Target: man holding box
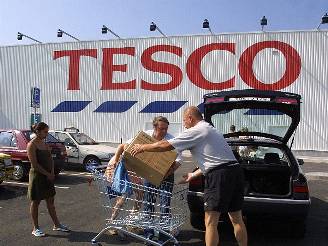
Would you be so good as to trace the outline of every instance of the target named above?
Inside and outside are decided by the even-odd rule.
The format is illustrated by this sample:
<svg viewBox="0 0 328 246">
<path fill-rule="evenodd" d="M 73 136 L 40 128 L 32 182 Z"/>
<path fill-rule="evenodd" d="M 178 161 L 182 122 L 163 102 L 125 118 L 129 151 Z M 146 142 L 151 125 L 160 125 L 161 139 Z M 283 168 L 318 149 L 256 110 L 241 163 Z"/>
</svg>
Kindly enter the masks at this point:
<svg viewBox="0 0 328 246">
<path fill-rule="evenodd" d="M 163 140 L 152 144 L 138 145 L 134 145 L 131 153 L 135 156 L 139 153 L 146 151 L 151 152 L 162 152 L 175 149 L 179 152 L 189 149 L 194 159 L 199 163 L 200 169 L 194 172 L 184 175 L 182 182 L 188 182 L 200 175 L 205 174 L 204 204 L 206 232 L 205 239 L 207 246 L 217 246 L 219 242 L 219 237 L 217 228 L 219 219 L 221 213 L 228 212 L 231 221 L 234 228 L 235 235 L 239 245 L 247 245 L 247 233 L 245 225 L 242 218 L 241 210 L 243 202 L 243 192 L 244 180 L 243 171 L 236 159 L 230 147 L 227 143 L 222 134 L 208 123 L 204 121 L 198 107 L 189 107 L 184 111 L 183 118 L 183 122 L 186 129 L 184 132 L 175 138 L 168 140 Z"/>
</svg>

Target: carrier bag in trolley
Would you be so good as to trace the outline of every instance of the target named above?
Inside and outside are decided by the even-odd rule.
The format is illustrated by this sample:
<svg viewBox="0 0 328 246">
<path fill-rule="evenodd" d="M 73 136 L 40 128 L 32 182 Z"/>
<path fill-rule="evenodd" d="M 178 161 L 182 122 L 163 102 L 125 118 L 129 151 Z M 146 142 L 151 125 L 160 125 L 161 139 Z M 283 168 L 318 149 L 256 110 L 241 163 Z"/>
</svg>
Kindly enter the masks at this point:
<svg viewBox="0 0 328 246">
<path fill-rule="evenodd" d="M 177 152 L 172 150 L 164 152 L 144 152 L 140 153 L 135 156 L 131 156 L 131 148 L 136 144 L 148 144 L 157 142 L 157 140 L 142 131 L 140 131 L 134 138 L 125 151 L 123 155 L 125 160 L 125 167 L 130 171 L 135 172 L 139 176 L 143 177 L 155 186 L 159 186 L 168 172 L 177 157 Z"/>
</svg>

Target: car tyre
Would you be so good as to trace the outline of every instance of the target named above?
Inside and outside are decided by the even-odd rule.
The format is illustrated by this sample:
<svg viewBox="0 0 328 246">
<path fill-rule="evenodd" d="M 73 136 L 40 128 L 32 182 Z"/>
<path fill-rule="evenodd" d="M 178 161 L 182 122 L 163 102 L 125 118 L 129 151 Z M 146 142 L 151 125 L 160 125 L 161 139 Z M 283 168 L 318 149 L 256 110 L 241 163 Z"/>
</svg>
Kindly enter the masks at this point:
<svg viewBox="0 0 328 246">
<path fill-rule="evenodd" d="M 196 213 L 192 213 L 191 211 L 190 216 L 190 222 L 193 228 L 194 227 L 196 229 L 200 230 L 205 231 L 204 215 L 202 214 Z"/>
<path fill-rule="evenodd" d="M 12 176 L 15 181 L 22 181 L 26 179 L 28 174 L 28 170 L 26 168 L 22 163 L 18 162 L 17 162 L 15 163 L 14 164 L 14 169 L 13 174 Z"/>
<path fill-rule="evenodd" d="M 101 164 L 99 159 L 97 157 L 93 156 L 90 156 L 85 158 L 83 164 L 84 162 L 84 167 L 86 171 L 89 171 L 88 167 L 93 166 L 99 166 Z"/>
</svg>

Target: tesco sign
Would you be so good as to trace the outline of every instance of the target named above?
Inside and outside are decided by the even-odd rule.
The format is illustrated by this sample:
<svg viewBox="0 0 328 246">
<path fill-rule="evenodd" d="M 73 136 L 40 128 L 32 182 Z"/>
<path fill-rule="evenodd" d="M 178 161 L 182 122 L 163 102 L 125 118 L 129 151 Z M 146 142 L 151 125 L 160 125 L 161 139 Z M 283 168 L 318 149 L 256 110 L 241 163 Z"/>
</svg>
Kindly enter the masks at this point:
<svg viewBox="0 0 328 246">
<path fill-rule="evenodd" d="M 301 69 L 301 58 L 297 51 L 289 44 L 279 41 L 262 41 L 254 44 L 245 49 L 238 60 L 238 70 L 241 78 L 250 88 L 265 90 L 280 90 L 285 88 L 292 84 L 299 77 Z M 167 91 L 178 87 L 181 83 L 183 79 L 183 72 L 177 65 L 162 61 L 154 61 L 151 56 L 158 52 L 167 52 L 182 58 L 183 52 L 182 48 L 174 45 L 155 45 L 143 50 L 141 57 L 141 63 L 144 68 L 150 71 L 167 74 L 172 78 L 169 82 L 159 84 L 146 81 L 141 79 L 140 83 L 141 89 L 153 91 Z M 235 55 L 236 43 L 211 43 L 202 46 L 194 50 L 189 56 L 185 65 L 186 74 L 191 82 L 196 86 L 202 89 L 211 90 L 221 90 L 235 87 L 235 75 L 225 81 L 210 81 L 205 78 L 201 70 L 201 62 L 206 55 L 213 51 L 221 51 L 228 52 Z M 135 47 L 124 47 L 122 48 L 103 48 L 102 51 L 103 58 L 101 76 L 101 90 L 117 90 L 136 89 L 137 83 L 136 78 L 130 81 L 120 82 L 113 82 L 113 75 L 114 71 L 127 72 L 127 64 L 114 64 L 114 56 L 125 55 L 135 57 Z M 284 55 L 286 67 L 283 75 L 278 81 L 268 84 L 257 79 L 253 70 L 253 63 L 256 56 L 259 52 L 268 48 L 273 48 L 278 50 Z M 79 66 L 81 57 L 88 56 L 97 59 L 97 49 L 80 49 L 78 50 L 60 50 L 54 51 L 53 58 L 55 60 L 64 57 L 69 57 L 69 63 L 68 90 L 80 90 L 79 77 Z"/>
</svg>

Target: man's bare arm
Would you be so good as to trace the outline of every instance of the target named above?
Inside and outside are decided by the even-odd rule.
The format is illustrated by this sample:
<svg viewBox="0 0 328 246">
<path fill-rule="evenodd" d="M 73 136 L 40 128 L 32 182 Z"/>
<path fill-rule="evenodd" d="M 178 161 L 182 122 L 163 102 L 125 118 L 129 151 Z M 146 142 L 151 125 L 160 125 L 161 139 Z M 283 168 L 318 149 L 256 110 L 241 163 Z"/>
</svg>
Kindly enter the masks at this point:
<svg viewBox="0 0 328 246">
<path fill-rule="evenodd" d="M 134 156 L 139 153 L 146 152 L 163 152 L 172 150 L 175 148 L 166 140 L 162 140 L 152 144 L 136 144 L 132 147 L 131 152 L 132 155 Z"/>
</svg>

